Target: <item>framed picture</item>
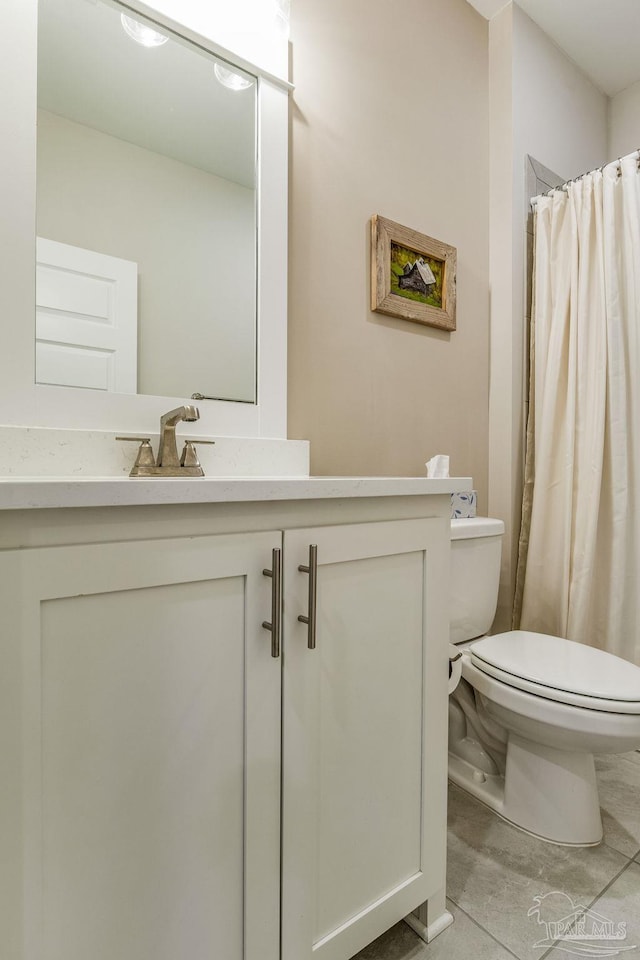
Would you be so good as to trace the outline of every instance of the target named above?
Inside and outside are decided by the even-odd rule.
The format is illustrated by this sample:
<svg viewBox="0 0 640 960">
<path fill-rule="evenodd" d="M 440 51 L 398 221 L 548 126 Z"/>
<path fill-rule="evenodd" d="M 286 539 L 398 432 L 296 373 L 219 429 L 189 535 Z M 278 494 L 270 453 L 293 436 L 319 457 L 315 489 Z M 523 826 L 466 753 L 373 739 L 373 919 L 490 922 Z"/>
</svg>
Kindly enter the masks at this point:
<svg viewBox="0 0 640 960">
<path fill-rule="evenodd" d="M 372 235 L 371 252 L 371 309 L 380 313 L 452 331 L 456 329 L 456 248 L 375 214 L 371 222 Z"/>
</svg>

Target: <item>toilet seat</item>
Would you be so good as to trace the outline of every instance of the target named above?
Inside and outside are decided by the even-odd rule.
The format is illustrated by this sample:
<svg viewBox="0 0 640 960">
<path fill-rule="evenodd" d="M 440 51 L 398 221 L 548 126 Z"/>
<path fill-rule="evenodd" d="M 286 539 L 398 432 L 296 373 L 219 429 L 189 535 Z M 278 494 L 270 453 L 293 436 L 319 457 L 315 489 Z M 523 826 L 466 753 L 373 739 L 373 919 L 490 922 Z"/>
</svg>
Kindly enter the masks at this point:
<svg viewBox="0 0 640 960">
<path fill-rule="evenodd" d="M 471 662 L 479 671 L 505 684 L 536 696 L 585 709 L 610 713 L 640 715 L 640 668 L 609 653 L 558 637 L 524 631 L 512 631 L 475 641 L 468 649 Z"/>
</svg>

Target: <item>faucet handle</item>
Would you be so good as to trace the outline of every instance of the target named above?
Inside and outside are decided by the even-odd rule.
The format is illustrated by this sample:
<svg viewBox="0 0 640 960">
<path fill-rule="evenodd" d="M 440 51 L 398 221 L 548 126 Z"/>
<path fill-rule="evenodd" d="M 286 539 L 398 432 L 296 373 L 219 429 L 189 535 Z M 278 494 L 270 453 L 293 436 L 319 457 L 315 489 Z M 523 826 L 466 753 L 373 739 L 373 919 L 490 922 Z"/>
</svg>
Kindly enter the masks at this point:
<svg viewBox="0 0 640 960">
<path fill-rule="evenodd" d="M 202 444 L 215 445 L 216 441 L 196 439 L 185 439 L 180 462 L 180 467 L 189 467 L 191 466 L 200 467 L 200 464 L 195 444 Z"/>
<path fill-rule="evenodd" d="M 135 462 L 130 472 L 130 476 L 147 475 L 147 471 L 141 469 L 155 466 L 155 459 L 151 443 L 150 438 L 138 437 L 116 437 L 116 440 L 123 441 L 130 441 L 139 442 L 140 446 L 138 452 Z"/>
<path fill-rule="evenodd" d="M 180 471 L 182 475 L 193 477 L 205 476 L 204 471 L 199 461 L 193 440 L 185 440 L 180 462 Z"/>
<path fill-rule="evenodd" d="M 180 467 L 200 467 L 201 465 L 198 458 L 196 449 L 194 445 L 194 441 L 189 440 L 185 440 L 180 461 Z"/>
<path fill-rule="evenodd" d="M 141 441 L 134 467 L 146 466 L 155 464 L 155 459 L 150 439 L 146 438 Z"/>
</svg>

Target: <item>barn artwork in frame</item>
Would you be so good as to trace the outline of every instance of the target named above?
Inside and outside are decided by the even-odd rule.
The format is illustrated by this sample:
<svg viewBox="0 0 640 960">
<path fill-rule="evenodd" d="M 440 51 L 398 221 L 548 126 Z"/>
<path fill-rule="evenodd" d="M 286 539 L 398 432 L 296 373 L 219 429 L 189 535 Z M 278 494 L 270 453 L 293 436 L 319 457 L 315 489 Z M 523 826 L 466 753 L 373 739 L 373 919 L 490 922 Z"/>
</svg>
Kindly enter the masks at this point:
<svg viewBox="0 0 640 960">
<path fill-rule="evenodd" d="M 375 214 L 371 221 L 371 309 L 380 313 L 452 331 L 456 329 L 456 248 Z"/>
</svg>

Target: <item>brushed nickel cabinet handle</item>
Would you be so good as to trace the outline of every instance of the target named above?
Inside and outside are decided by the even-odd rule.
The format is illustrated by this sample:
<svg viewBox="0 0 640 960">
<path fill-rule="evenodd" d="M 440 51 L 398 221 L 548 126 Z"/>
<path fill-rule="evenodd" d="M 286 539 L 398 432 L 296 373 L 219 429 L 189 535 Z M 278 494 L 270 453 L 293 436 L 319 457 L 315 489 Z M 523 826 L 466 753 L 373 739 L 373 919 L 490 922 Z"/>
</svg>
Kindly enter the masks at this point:
<svg viewBox="0 0 640 960">
<path fill-rule="evenodd" d="M 271 657 L 276 658 L 280 657 L 282 619 L 281 615 L 282 607 L 282 556 L 280 548 L 272 548 L 272 570 L 264 569 L 262 575 L 272 578 L 272 600 L 271 621 L 263 621 L 262 628 L 271 631 L 272 636 L 271 651 Z"/>
<path fill-rule="evenodd" d="M 309 561 L 308 565 L 298 565 L 298 571 L 309 574 L 308 607 L 308 616 L 299 615 L 297 619 L 308 626 L 308 640 L 307 645 L 309 650 L 316 649 L 317 598 L 317 545 L 313 544 L 309 546 Z"/>
</svg>

